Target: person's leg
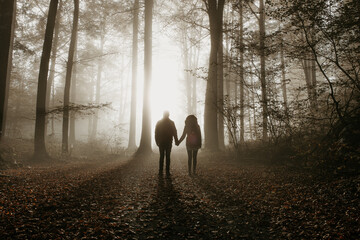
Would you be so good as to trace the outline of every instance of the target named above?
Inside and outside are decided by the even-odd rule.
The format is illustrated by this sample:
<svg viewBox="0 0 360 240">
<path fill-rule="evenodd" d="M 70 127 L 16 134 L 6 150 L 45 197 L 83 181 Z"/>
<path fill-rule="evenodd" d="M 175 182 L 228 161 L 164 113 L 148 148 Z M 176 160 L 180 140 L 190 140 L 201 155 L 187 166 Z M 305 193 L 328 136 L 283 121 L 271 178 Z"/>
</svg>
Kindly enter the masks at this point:
<svg viewBox="0 0 360 240">
<path fill-rule="evenodd" d="M 163 147 L 159 147 L 160 156 L 159 161 L 159 174 L 162 174 L 163 173 L 164 157 L 165 148 Z"/>
<path fill-rule="evenodd" d="M 198 150 L 193 150 L 193 174 L 196 174 L 196 170 L 197 160 L 197 156 Z"/>
<path fill-rule="evenodd" d="M 170 173 L 170 159 L 171 149 L 171 145 L 167 147 L 166 148 L 166 174 L 169 175 Z"/>
<path fill-rule="evenodd" d="M 187 150 L 188 158 L 188 171 L 189 175 L 191 175 L 191 171 L 192 159 L 192 150 Z"/>
</svg>

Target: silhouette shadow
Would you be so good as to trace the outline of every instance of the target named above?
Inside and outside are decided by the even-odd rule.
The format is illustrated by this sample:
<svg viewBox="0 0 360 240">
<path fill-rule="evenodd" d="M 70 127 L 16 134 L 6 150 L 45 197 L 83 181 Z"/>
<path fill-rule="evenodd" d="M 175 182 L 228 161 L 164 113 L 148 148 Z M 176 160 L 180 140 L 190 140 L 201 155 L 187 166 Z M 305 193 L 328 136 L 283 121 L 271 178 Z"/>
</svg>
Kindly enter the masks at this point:
<svg viewBox="0 0 360 240">
<path fill-rule="evenodd" d="M 158 178 L 157 192 L 157 196 L 158 200 L 163 200 L 165 204 L 167 204 L 173 202 L 169 200 L 171 200 L 176 201 L 177 199 L 176 198 L 179 192 L 175 191 L 172 181 L 172 177 L 170 176 L 168 176 L 164 177 L 160 175 Z"/>
<path fill-rule="evenodd" d="M 205 178 L 200 175 L 198 175 L 192 179 L 200 189 L 219 207 L 227 210 L 227 214 L 224 215 L 224 220 L 228 223 L 224 229 L 226 231 L 231 232 L 231 235 L 241 239 L 269 239 L 269 228 L 271 217 L 270 213 L 262 211 L 261 206 L 249 206 L 241 197 L 232 195 L 225 192 L 210 180 Z"/>
<path fill-rule="evenodd" d="M 151 214 L 148 215 L 147 220 L 148 224 L 139 237 L 142 238 L 146 238 L 150 236 L 156 239 L 183 239 L 196 238 L 199 234 L 198 229 L 195 228 L 194 219 L 199 217 L 200 214 L 194 213 L 181 199 L 183 198 L 180 193 L 174 185 L 172 176 L 159 176 L 153 201 L 150 205 L 148 210 Z M 206 239 L 211 239 L 211 235 L 204 233 L 200 234 Z M 207 219 L 211 222 L 211 217 L 203 214 L 202 219 Z"/>
<path fill-rule="evenodd" d="M 77 185 L 66 187 L 67 191 L 59 192 L 61 196 L 56 196 L 49 201 L 38 206 L 27 218 L 35 220 L 37 224 L 33 226 L 25 228 L 24 232 L 30 239 L 43 239 L 66 238 L 71 239 L 96 236 L 99 232 L 91 231 L 100 224 L 102 229 L 113 230 L 103 235 L 104 238 L 111 239 L 114 235 L 121 236 L 126 236 L 131 234 L 129 225 L 117 219 L 117 213 L 113 209 L 122 205 L 127 196 L 119 198 L 118 194 L 124 189 L 125 191 L 128 187 L 124 184 L 123 180 L 136 173 L 136 170 L 141 168 L 146 160 L 139 158 L 131 158 L 119 166 L 98 172 L 94 171 L 94 175 L 89 176 Z M 38 219 L 42 219 L 45 215 L 47 217 L 47 221 L 38 221 Z M 9 234 L 16 236 L 15 228 Z M 70 171 L 75 171 L 81 168 L 76 168 Z M 61 229 L 68 229 L 62 233 Z M 118 187 L 114 188 L 115 184 Z M 61 228 L 54 227 L 61 226 Z"/>
</svg>

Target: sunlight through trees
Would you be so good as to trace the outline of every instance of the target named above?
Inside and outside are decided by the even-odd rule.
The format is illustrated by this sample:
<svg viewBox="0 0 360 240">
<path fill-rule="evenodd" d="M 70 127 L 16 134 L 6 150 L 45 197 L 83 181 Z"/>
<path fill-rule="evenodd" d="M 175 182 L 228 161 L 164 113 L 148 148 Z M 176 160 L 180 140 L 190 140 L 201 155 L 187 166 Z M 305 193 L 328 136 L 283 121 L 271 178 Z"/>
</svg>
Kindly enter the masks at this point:
<svg viewBox="0 0 360 240">
<path fill-rule="evenodd" d="M 47 156 L 47 149 L 51 149 L 50 155 L 60 152 L 82 155 L 78 151 L 82 143 L 97 151 L 107 151 L 118 153 L 150 152 L 154 146 L 153 133 L 156 121 L 160 119 L 163 111 L 168 109 L 179 130 L 183 127 L 186 116 L 192 114 L 197 116 L 204 138 L 204 149 L 210 151 L 230 150 L 238 157 L 251 147 L 266 152 L 289 152 L 295 155 L 317 151 L 324 153 L 334 144 L 339 147 L 338 141 L 345 141 L 346 149 L 356 150 L 359 94 L 359 62 L 357 20 L 350 17 L 359 7 L 357 1 L 296 1 L 289 2 L 203 0 L 171 1 L 101 1 L 97 0 L 79 1 L 78 34 L 73 33 L 75 6 L 69 1 L 29 1 L 7 1 L 2 9 L 10 8 L 1 14 L 2 37 L 1 114 L 2 138 L 33 140 L 35 156 Z M 314 148 L 322 138 L 328 139 L 323 147 Z M 16 29 L 13 22 L 16 17 Z"/>
</svg>

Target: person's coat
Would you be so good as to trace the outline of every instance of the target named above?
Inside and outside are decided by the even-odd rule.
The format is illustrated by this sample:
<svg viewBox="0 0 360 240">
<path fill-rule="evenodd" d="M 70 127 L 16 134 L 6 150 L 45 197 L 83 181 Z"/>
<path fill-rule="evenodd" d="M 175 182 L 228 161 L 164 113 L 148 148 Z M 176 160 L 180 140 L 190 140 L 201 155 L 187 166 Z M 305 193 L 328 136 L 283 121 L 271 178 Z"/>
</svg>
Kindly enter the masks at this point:
<svg viewBox="0 0 360 240">
<path fill-rule="evenodd" d="M 168 118 L 163 118 L 157 122 L 155 129 L 155 139 L 157 146 L 167 146 L 172 145 L 173 138 L 177 139 L 177 131 L 174 122 Z"/>
</svg>

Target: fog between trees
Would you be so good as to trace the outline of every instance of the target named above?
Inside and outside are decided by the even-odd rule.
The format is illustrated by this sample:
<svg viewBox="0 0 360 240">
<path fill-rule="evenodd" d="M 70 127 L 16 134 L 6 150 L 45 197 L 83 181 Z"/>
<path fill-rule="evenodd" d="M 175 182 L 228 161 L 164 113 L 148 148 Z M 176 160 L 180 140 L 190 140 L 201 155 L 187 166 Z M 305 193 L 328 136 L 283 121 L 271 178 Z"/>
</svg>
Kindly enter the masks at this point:
<svg viewBox="0 0 360 240">
<path fill-rule="evenodd" d="M 240 156 L 253 150 L 275 156 L 286 154 L 303 158 L 351 161 L 358 159 L 359 147 L 359 16 L 360 5 L 358 1 L 309 1 L 230 1 L 220 0 L 160 1 L 100 1 L 96 0 L 84 1 L 40 0 L 34 1 L 1 1 L 0 11 L 1 23 L 1 141 L 17 139 L 35 142 L 35 159 L 58 154 L 83 154 L 78 149 L 82 146 L 117 154 L 127 151 L 149 152 L 154 145 L 153 134 L 156 121 L 160 119 L 164 110 L 169 110 L 180 135 L 187 115 L 196 114 L 204 135 L 204 150 L 230 150 Z"/>
</svg>

